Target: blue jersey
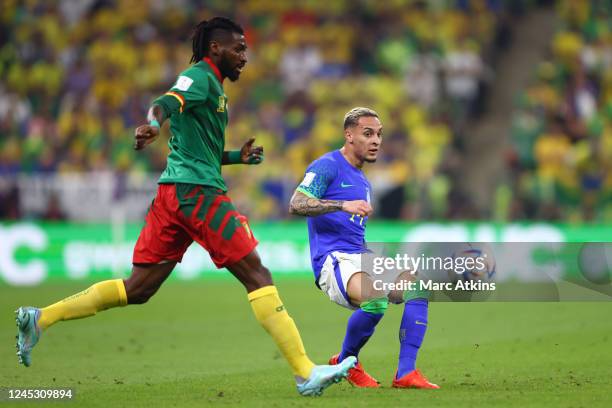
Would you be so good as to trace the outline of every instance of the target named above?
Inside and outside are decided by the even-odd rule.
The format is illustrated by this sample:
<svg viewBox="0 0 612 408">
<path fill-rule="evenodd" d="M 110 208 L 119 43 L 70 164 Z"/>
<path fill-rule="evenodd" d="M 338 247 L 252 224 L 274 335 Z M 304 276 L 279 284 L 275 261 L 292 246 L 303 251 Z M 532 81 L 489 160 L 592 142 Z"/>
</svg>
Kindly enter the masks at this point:
<svg viewBox="0 0 612 408">
<path fill-rule="evenodd" d="M 340 151 L 337 150 L 326 154 L 313 162 L 307 169 L 303 180 L 296 190 L 308 196 L 320 199 L 341 200 L 345 201 L 360 200 L 370 202 L 371 185 L 361 170 L 350 164 L 344 157 Z M 334 251 L 338 251 L 346 253 L 362 253 L 367 251 L 365 240 L 365 230 L 367 218 L 341 211 L 337 211 L 307 218 L 311 260 L 317 283 L 327 255 Z"/>
</svg>

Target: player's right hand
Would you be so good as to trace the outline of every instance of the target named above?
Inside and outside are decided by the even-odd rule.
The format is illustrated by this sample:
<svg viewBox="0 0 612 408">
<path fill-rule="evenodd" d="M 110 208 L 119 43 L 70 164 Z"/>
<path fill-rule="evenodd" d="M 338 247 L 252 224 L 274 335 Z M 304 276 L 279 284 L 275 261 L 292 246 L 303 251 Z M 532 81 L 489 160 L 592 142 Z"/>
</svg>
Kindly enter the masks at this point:
<svg viewBox="0 0 612 408">
<path fill-rule="evenodd" d="M 145 124 L 147 125 L 142 125 L 136 128 L 135 135 L 134 150 L 141 150 L 146 146 L 154 141 L 159 136 L 160 130 L 158 127 Z"/>
<path fill-rule="evenodd" d="M 352 214 L 356 214 L 363 217 L 368 216 L 372 214 L 373 210 L 370 204 L 363 200 L 354 200 L 352 201 L 344 201 L 342 206 L 342 210 L 348 213 Z"/>
</svg>

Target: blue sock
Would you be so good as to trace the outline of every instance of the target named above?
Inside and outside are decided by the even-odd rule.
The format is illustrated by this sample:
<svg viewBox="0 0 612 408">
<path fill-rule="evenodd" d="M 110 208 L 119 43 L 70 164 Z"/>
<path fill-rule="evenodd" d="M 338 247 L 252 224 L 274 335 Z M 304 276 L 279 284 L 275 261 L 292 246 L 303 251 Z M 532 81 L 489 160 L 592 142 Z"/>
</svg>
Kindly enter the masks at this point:
<svg viewBox="0 0 612 408">
<path fill-rule="evenodd" d="M 400 378 L 414 370 L 416 366 L 417 355 L 424 338 L 427 329 L 428 299 L 418 298 L 416 299 L 408 300 L 405 304 L 399 333 L 400 347 L 397 378 Z"/>
<path fill-rule="evenodd" d="M 358 357 L 359 352 L 374 332 L 376 326 L 385 314 L 376 314 L 357 309 L 349 318 L 345 337 L 343 343 L 341 353 L 339 354 L 338 361 L 343 361 L 346 357 L 353 356 Z"/>
</svg>

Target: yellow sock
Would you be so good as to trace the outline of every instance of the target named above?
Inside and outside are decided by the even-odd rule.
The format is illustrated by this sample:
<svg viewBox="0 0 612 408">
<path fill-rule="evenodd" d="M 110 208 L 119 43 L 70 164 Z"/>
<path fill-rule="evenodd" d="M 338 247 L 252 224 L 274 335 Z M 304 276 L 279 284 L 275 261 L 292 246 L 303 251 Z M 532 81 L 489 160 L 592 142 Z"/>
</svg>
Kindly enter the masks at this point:
<svg viewBox="0 0 612 408">
<path fill-rule="evenodd" d="M 41 314 L 38 324 L 41 329 L 44 330 L 58 321 L 75 319 L 87 317 L 96 314 L 96 312 L 101 311 L 118 306 L 125 306 L 127 303 L 127 297 L 123 281 L 120 279 L 103 281 L 95 284 L 83 291 L 73 295 L 47 307 L 41 309 Z"/>
<path fill-rule="evenodd" d="M 248 298 L 250 302 L 257 320 L 272 337 L 283 355 L 291 367 L 294 375 L 307 379 L 314 365 L 307 356 L 300 335 L 294 321 L 289 315 L 285 309 L 278 295 L 277 289 L 273 286 L 265 286 L 248 294 Z"/>
</svg>

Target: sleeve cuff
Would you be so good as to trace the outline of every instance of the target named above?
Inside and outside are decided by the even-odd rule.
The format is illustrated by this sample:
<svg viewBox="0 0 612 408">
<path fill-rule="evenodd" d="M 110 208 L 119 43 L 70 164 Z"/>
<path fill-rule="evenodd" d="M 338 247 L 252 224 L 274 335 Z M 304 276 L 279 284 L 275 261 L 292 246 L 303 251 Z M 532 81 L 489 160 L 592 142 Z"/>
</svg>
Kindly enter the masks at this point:
<svg viewBox="0 0 612 408">
<path fill-rule="evenodd" d="M 314 195 L 310 192 L 300 187 L 299 187 L 295 190 L 311 198 L 320 199 Z"/>
<path fill-rule="evenodd" d="M 242 163 L 241 156 L 241 152 L 238 150 L 231 150 L 233 151 L 228 151 L 228 156 L 227 154 L 228 160 L 228 164 L 240 164 Z"/>
</svg>

